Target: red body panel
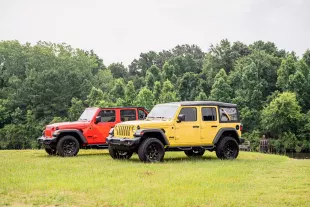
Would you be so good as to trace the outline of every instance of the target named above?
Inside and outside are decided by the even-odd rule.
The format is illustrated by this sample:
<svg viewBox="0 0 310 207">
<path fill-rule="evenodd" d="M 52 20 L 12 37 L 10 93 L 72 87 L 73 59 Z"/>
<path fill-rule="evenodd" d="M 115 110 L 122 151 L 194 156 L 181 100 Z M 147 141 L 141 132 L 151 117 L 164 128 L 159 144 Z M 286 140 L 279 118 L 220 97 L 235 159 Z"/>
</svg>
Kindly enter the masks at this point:
<svg viewBox="0 0 310 207">
<path fill-rule="evenodd" d="M 91 121 L 85 121 L 67 122 L 57 123 L 51 124 L 46 126 L 45 131 L 44 133 L 45 137 L 49 137 L 51 138 L 54 131 L 58 130 L 69 129 L 77 129 L 82 131 L 84 136 L 87 140 L 88 145 L 101 145 L 106 143 L 106 138 L 111 128 L 113 128 L 117 123 L 121 122 L 120 111 L 123 110 L 136 110 L 136 114 L 135 119 L 139 119 L 139 114 L 138 110 L 144 111 L 147 116 L 148 112 L 143 108 L 139 108 L 135 107 L 133 108 L 129 107 L 125 107 L 119 108 L 115 107 L 117 108 L 97 108 L 96 112 Z M 115 120 L 107 122 L 103 122 L 95 123 L 96 117 L 102 110 L 114 110 L 115 112 Z"/>
</svg>

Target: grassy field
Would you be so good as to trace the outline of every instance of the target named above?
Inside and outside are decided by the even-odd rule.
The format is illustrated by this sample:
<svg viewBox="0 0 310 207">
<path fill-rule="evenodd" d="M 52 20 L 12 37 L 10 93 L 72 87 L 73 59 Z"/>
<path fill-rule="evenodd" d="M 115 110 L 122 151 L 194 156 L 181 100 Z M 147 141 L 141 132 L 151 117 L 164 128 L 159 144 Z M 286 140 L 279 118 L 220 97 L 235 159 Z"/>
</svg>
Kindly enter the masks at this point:
<svg viewBox="0 0 310 207">
<path fill-rule="evenodd" d="M 42 150 L 27 150 L 23 151 L 0 151 L 0 206 L 148 206 L 273 206 L 310 206 L 310 160 L 295 160 L 284 156 L 270 155 L 255 153 L 241 152 L 237 160 L 231 161 L 222 161 L 217 159 L 214 153 L 208 152 L 202 158 L 196 159 L 187 158 L 183 152 L 166 152 L 165 163 L 153 164 L 147 164 L 141 163 L 135 154 L 129 161 L 120 161 L 112 160 L 106 150 L 81 150 L 78 157 L 66 158 L 49 156 Z"/>
</svg>

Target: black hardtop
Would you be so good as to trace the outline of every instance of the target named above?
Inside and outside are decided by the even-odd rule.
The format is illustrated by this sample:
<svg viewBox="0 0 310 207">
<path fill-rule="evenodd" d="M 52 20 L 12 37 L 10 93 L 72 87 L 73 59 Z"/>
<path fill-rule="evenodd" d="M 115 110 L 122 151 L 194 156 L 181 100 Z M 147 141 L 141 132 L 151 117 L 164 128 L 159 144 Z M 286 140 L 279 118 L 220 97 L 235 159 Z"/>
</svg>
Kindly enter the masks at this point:
<svg viewBox="0 0 310 207">
<path fill-rule="evenodd" d="M 237 104 L 227 103 L 223 102 L 211 101 L 183 101 L 181 102 L 176 102 L 166 103 L 169 104 L 174 104 L 184 106 L 212 106 L 229 107 L 237 107 Z"/>
</svg>

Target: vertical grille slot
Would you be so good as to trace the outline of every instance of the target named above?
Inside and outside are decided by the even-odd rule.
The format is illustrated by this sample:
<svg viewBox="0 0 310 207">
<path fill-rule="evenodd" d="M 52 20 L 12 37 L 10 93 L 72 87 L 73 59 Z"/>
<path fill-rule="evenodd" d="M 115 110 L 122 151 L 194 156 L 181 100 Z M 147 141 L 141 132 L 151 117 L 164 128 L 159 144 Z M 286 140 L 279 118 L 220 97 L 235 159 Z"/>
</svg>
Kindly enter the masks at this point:
<svg viewBox="0 0 310 207">
<path fill-rule="evenodd" d="M 134 126 L 117 126 L 116 132 L 117 130 L 117 135 L 120 136 L 129 137 L 131 135 L 131 131 L 133 127 Z"/>
</svg>

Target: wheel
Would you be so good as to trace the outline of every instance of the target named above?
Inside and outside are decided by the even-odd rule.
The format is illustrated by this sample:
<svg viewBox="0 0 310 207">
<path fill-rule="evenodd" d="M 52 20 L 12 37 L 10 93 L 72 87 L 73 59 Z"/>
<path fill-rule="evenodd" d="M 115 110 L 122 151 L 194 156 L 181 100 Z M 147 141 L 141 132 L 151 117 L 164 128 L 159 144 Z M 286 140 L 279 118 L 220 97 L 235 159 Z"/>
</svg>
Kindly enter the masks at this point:
<svg viewBox="0 0 310 207">
<path fill-rule="evenodd" d="M 113 147 L 109 145 L 109 152 L 110 156 L 114 159 L 130 159 L 130 157 L 131 157 L 133 153 L 132 152 L 124 151 L 117 150 L 113 148 Z"/>
<path fill-rule="evenodd" d="M 195 157 L 199 157 L 203 155 L 205 153 L 205 149 L 201 148 L 194 148 L 191 150 L 184 151 L 185 154 L 190 157 L 195 156 Z"/>
<path fill-rule="evenodd" d="M 155 138 L 146 138 L 141 144 L 138 149 L 138 155 L 140 160 L 144 162 L 158 162 L 163 161 L 165 151 L 163 143 L 159 140 Z"/>
<path fill-rule="evenodd" d="M 233 138 L 229 136 L 222 138 L 219 143 L 216 147 L 216 154 L 219 159 L 233 159 L 237 158 L 237 157 L 239 153 L 239 147 L 237 141 Z"/>
<path fill-rule="evenodd" d="M 48 154 L 54 156 L 52 155 L 56 155 L 56 150 L 55 149 L 45 148 L 45 150 Z"/>
<path fill-rule="evenodd" d="M 68 135 L 61 138 L 60 139 L 57 144 L 57 152 L 60 156 L 67 157 L 72 156 L 76 156 L 79 151 L 79 149 L 80 145 L 78 141 L 75 137 L 71 136 Z"/>
</svg>

